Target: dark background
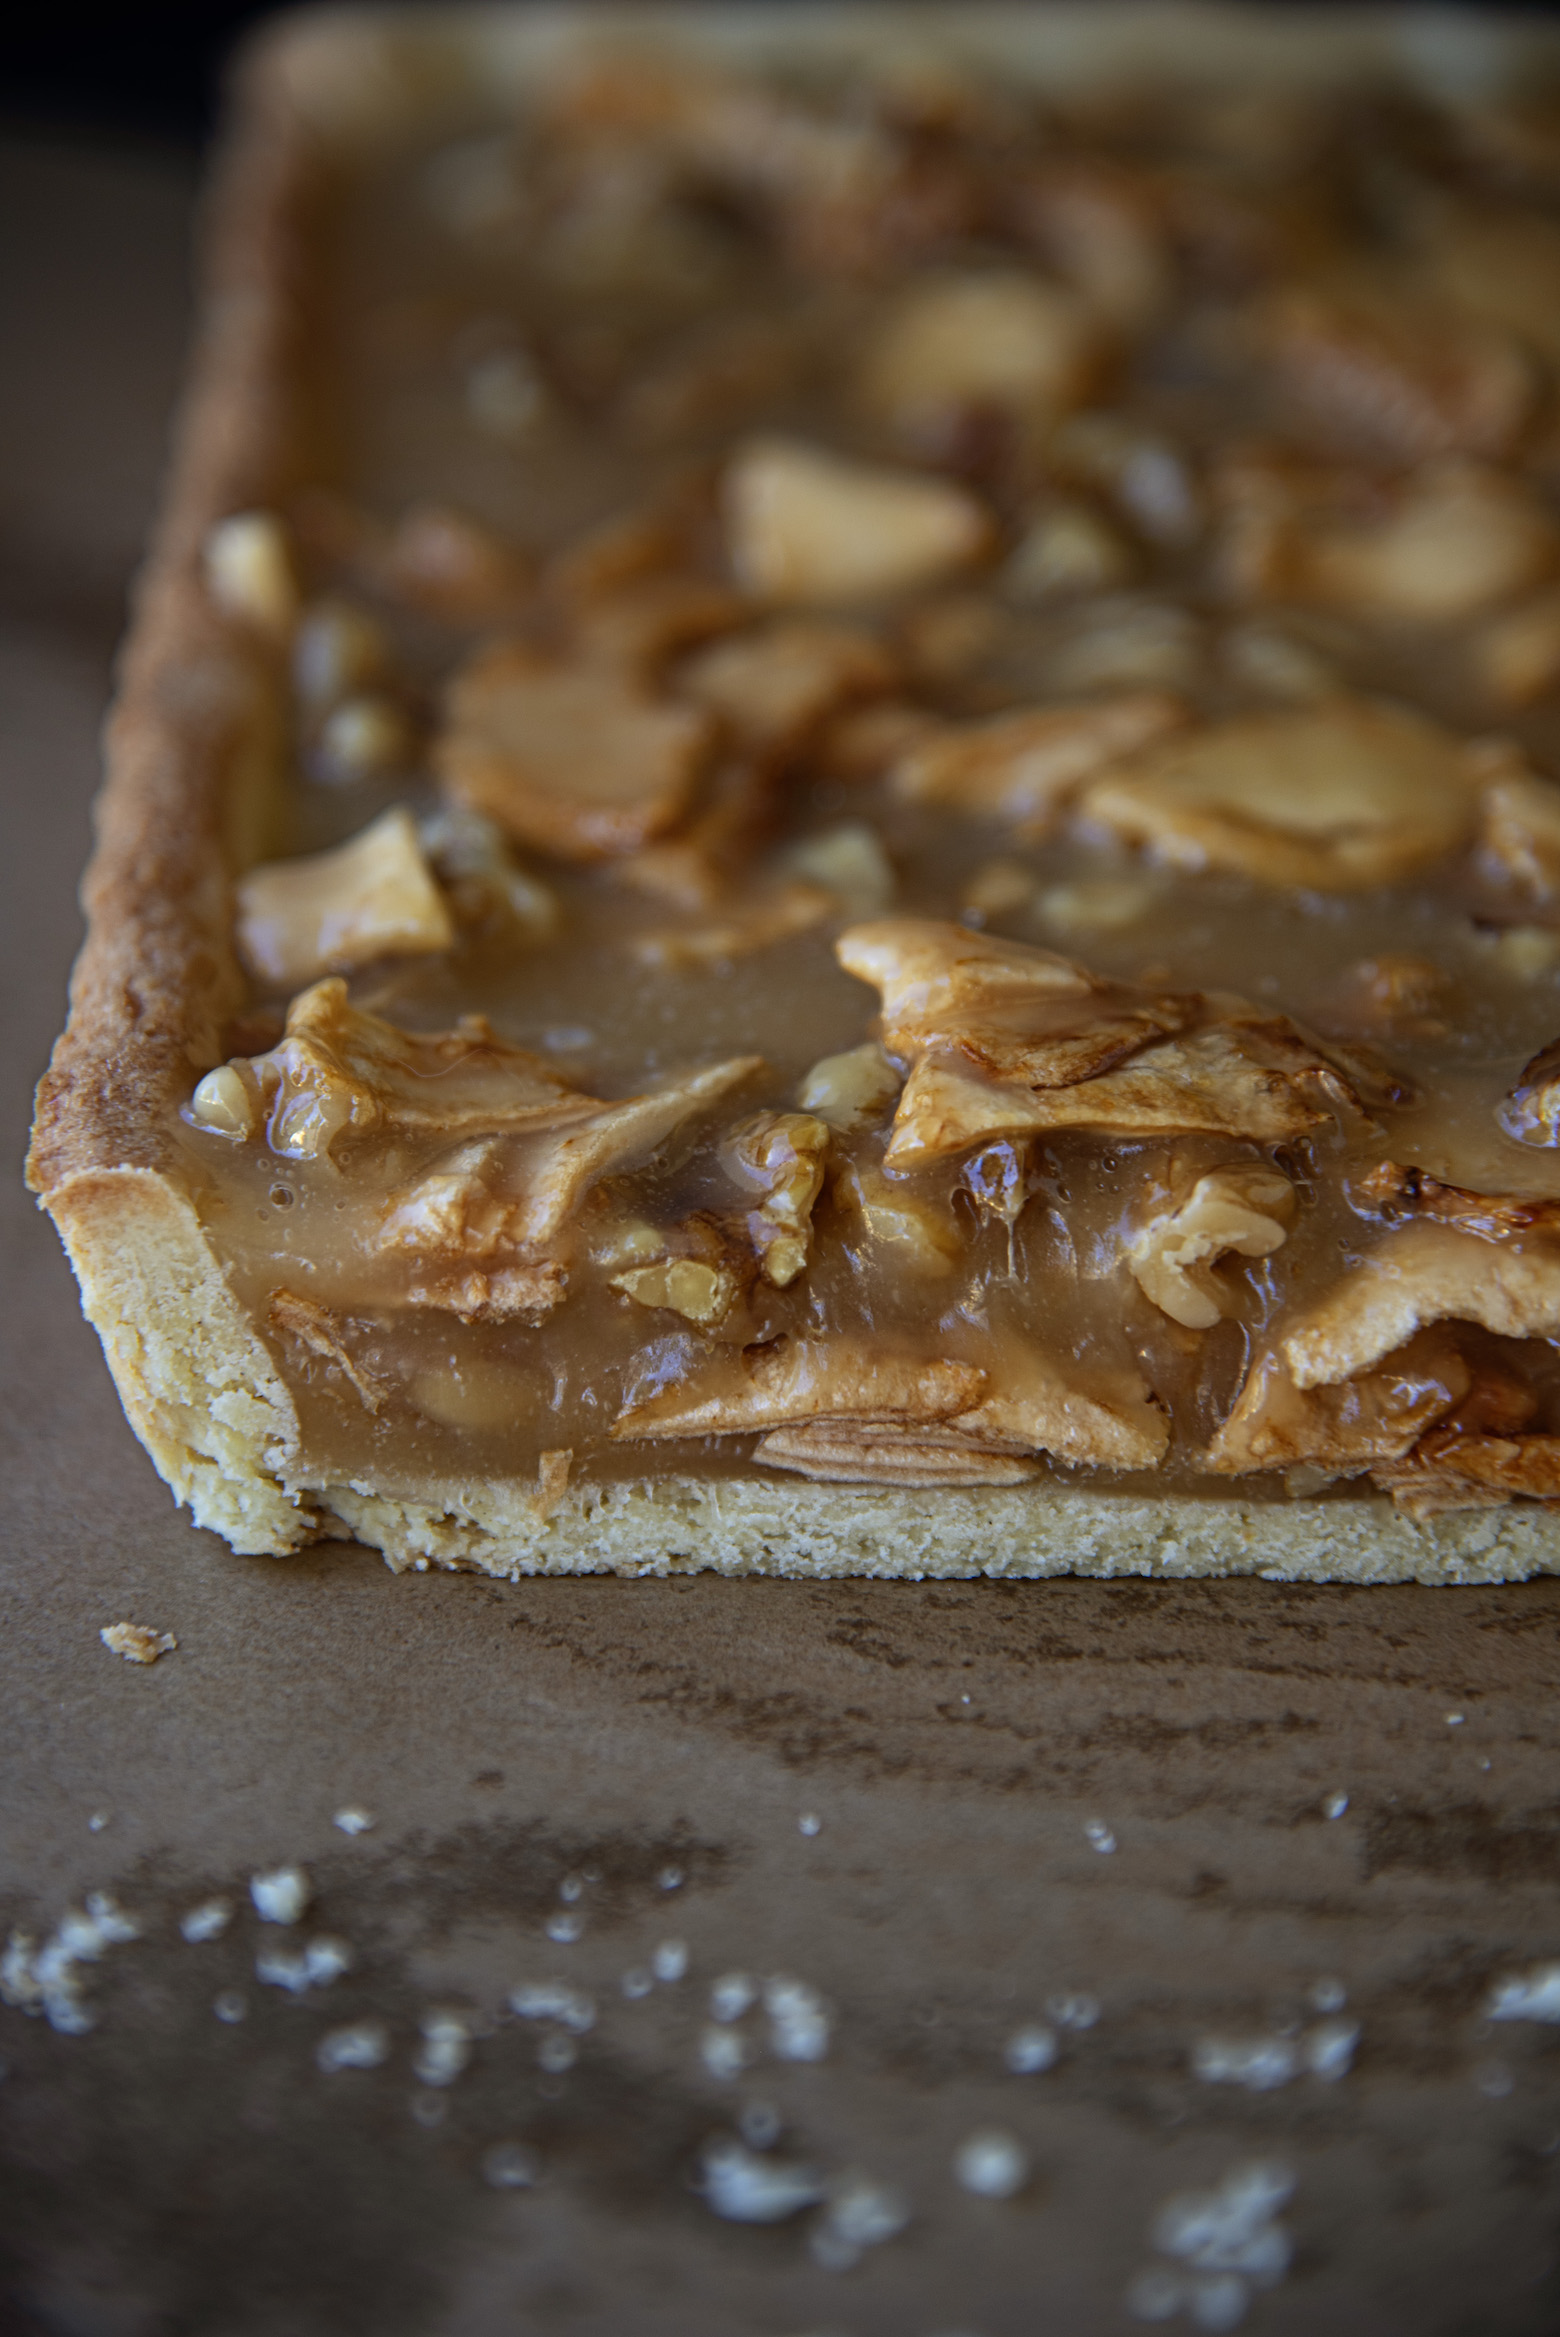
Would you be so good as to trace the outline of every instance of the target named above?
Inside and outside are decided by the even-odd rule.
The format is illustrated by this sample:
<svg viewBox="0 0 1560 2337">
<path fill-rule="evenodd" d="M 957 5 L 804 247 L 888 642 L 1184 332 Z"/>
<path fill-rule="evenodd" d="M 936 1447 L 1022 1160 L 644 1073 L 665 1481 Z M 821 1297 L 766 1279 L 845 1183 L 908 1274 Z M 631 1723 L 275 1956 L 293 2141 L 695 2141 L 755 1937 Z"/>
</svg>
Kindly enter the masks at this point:
<svg viewBox="0 0 1560 2337">
<path fill-rule="evenodd" d="M 15 0 L 0 32 L 0 123 L 200 142 L 208 133 L 218 110 L 224 60 L 247 27 L 278 10 L 261 0 L 129 0 L 98 8 L 39 0 Z M 1503 13 L 1555 14 L 1560 0 L 1528 0 L 1526 7 L 1504 7 Z"/>
</svg>

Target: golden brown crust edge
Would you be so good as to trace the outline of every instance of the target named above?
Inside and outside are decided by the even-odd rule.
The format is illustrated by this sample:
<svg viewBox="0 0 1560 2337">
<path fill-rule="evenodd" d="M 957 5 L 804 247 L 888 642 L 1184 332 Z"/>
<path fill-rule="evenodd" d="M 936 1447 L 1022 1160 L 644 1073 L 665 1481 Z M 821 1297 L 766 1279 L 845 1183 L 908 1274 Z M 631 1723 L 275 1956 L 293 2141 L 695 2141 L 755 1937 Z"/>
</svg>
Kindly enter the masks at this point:
<svg viewBox="0 0 1560 2337">
<path fill-rule="evenodd" d="M 325 165 L 288 99 L 286 30 L 260 47 L 243 78 L 239 126 L 211 205 L 206 315 L 163 518 L 141 579 L 106 740 L 107 774 L 84 896 L 89 932 L 72 978 L 69 1020 L 40 1087 L 27 1177 L 59 1229 L 132 1425 L 175 1496 L 241 1554 L 286 1554 L 321 1536 L 348 1534 L 381 1549 L 393 1567 L 423 1563 L 499 1574 L 716 1570 L 806 1576 L 1264 1575 L 1278 1579 L 1485 1582 L 1560 1570 L 1560 1522 L 1546 1512 L 1503 1510 L 1410 1525 L 1382 1498 L 1285 1504 L 1230 1495 L 1150 1497 L 1068 1485 L 922 1493 L 774 1481 L 681 1478 L 580 1489 L 546 1515 L 523 1488 L 491 1483 L 422 1489 L 416 1497 L 299 1479 L 297 1414 L 272 1357 L 232 1294 L 170 1159 L 166 1122 L 196 1074 L 219 1059 L 219 1032 L 242 994 L 230 937 L 230 875 L 261 855 L 275 783 L 280 678 L 269 656 L 213 617 L 201 583 L 201 550 L 209 525 L 228 512 L 278 502 L 305 468 L 313 430 L 301 393 L 309 305 L 306 226 Z"/>
</svg>

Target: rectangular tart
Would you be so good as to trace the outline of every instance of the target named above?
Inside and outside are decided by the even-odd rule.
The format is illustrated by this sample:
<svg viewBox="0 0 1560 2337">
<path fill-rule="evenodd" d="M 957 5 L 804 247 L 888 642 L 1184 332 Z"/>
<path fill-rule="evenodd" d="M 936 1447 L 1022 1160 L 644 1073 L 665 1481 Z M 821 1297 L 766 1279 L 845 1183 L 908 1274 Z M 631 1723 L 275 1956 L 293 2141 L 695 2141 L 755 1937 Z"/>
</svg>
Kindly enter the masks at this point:
<svg viewBox="0 0 1560 2337">
<path fill-rule="evenodd" d="M 241 1553 L 355 1536 L 399 1567 L 886 1575 L 1120 1573 L 1466 1582 L 1555 1570 L 1560 1551 L 1560 40 L 1540 25 L 1201 8 L 344 12 L 292 20 L 248 59 L 213 209 L 206 318 L 165 512 L 125 652 L 69 1024 L 41 1088 L 29 1174 L 64 1240 L 132 1424 L 177 1497 Z"/>
</svg>

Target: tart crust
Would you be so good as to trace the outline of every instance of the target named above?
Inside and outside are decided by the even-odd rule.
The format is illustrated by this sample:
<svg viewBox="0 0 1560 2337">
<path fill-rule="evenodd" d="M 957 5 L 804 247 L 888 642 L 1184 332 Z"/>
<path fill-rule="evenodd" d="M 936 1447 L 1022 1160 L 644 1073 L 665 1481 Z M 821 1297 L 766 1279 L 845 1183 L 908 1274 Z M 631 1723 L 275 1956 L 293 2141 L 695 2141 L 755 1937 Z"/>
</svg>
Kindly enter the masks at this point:
<svg viewBox="0 0 1560 2337">
<path fill-rule="evenodd" d="M 804 1576 L 1260 1575 L 1286 1580 L 1489 1582 L 1560 1570 L 1560 1517 L 1539 1507 L 1454 1514 L 1415 1524 L 1381 1494 L 1287 1500 L 1228 1492 L 1160 1495 L 1048 1482 L 922 1491 L 760 1477 L 736 1481 L 664 1474 L 565 1491 L 504 1481 L 365 1486 L 316 1480 L 303 1465 L 297 1411 L 270 1349 L 233 1293 L 182 1180 L 166 1126 L 194 1079 L 223 1060 L 218 1036 L 244 995 L 233 943 L 233 879 L 267 855 L 281 775 L 282 672 L 275 652 L 218 620 L 202 585 L 201 550 L 211 525 L 230 513 L 278 503 L 307 475 L 315 424 L 307 398 L 312 212 L 339 154 L 427 100 L 412 94 L 431 47 L 459 78 L 484 69 L 511 80 L 621 19 L 545 9 L 414 12 L 395 33 L 369 13 L 284 26 L 257 45 L 241 73 L 235 124 L 210 206 L 206 311 L 161 521 L 139 585 L 109 726 L 96 848 L 84 887 L 89 932 L 72 978 L 69 1020 L 39 1090 L 27 1179 L 59 1230 L 132 1426 L 179 1501 L 240 1553 L 286 1555 L 318 1539 L 358 1539 L 400 1570 L 418 1562 L 495 1574 L 724 1572 Z M 959 14 L 963 45 L 989 60 L 1051 42 L 1065 71 L 1113 66 L 1145 39 L 1178 62 L 1262 56 L 1277 71 L 1311 70 L 1319 41 L 1346 62 L 1391 54 L 1388 13 L 1278 16 L 1270 26 L 1211 7 L 1094 10 L 973 7 Z M 725 55 L 870 54 L 925 23 L 918 9 L 831 10 L 828 24 L 798 26 L 792 9 L 633 10 L 632 36 Z"/>
</svg>

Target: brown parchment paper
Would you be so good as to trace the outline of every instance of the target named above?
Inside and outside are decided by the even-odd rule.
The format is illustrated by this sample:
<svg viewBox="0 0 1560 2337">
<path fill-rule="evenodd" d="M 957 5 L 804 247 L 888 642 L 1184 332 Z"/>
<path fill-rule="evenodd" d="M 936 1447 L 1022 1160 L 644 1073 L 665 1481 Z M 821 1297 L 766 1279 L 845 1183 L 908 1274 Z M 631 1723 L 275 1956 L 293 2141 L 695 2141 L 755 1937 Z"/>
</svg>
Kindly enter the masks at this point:
<svg viewBox="0 0 1560 2337">
<path fill-rule="evenodd" d="M 180 1519 L 125 1426 L 54 1237 L 12 1177 L 5 1186 L 0 1922 L 44 1940 L 87 1892 L 109 1891 L 140 1932 L 78 1969 L 88 2034 L 0 2006 L 0 2330 L 50 2337 L 954 2337 L 1129 2331 L 1128 2286 L 1148 2267 L 1186 2271 L 1151 2243 L 1160 2204 L 1259 2160 L 1289 2168 L 1290 2271 L 1248 2301 L 1255 2332 L 1491 2337 L 1559 2328 L 1560 2025 L 1485 2020 L 1492 1985 L 1560 1953 L 1559 1582 L 1474 1591 L 1074 1582 L 932 1585 L 396 1579 L 362 1551 L 242 1561 Z M 29 1090 L 59 1019 L 119 597 L 149 508 L 181 348 L 188 186 L 182 165 L 13 140 L 0 154 L 7 357 L 0 369 L 0 707 L 6 1128 L 19 1164 Z M 895 2187 L 910 2221 L 843 2271 L 809 2253 L 822 2209 L 767 2227 L 721 2221 L 697 2190 L 702 2149 L 748 2106 L 778 2113 L 777 2159 Z M 805 1981 L 831 2022 L 825 2059 L 777 2060 L 760 2011 L 738 2023 L 750 2066 L 722 2082 L 701 2057 L 712 1981 L 732 1972 Z M 1254 2089 L 1193 2074 L 1199 2043 L 1277 2041 L 1301 2058 L 1332 1981 L 1360 2035 L 1350 2072 Z M 506 2012 L 516 1984 L 559 1979 L 596 2000 L 571 2069 L 538 2067 L 547 2026 Z M 255 1978 L 256 1952 L 325 1934 L 349 1944 L 354 1969 L 299 1998 Z M 1014 2199 L 972 2197 L 952 2173 L 960 2142 L 993 2127 L 1019 2141 L 1031 2171 Z M 467 2069 L 445 2088 L 418 2079 L 419 2021 L 435 2006 L 463 2007 L 478 2033 Z M 287 1860 L 308 1870 L 315 1904 L 294 1932 L 258 1923 L 247 1878 Z M 126 1618 L 177 1634 L 178 1651 L 142 1670 L 103 1649 L 99 1629 Z M 321 2039 L 364 2021 L 383 2025 L 381 2065 L 322 2073 Z M 1036 2020 L 1058 2035 L 1053 2068 L 1011 2075 L 1006 2040 Z M 496 2190 L 483 2164 L 505 2142 L 535 2153 L 535 2184 Z M 217 1894 L 236 1908 L 222 1937 L 190 1945 L 177 1918 Z M 635 1991 L 666 1942 L 686 1945 L 687 1976 Z M 349 1804 L 377 1820 L 354 1838 L 331 1822 Z"/>
</svg>

